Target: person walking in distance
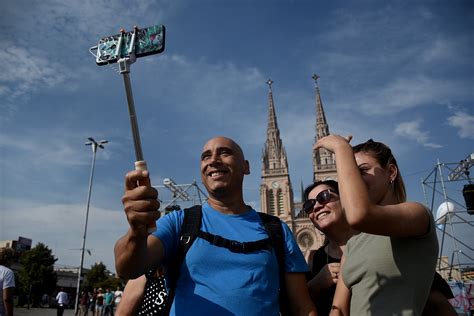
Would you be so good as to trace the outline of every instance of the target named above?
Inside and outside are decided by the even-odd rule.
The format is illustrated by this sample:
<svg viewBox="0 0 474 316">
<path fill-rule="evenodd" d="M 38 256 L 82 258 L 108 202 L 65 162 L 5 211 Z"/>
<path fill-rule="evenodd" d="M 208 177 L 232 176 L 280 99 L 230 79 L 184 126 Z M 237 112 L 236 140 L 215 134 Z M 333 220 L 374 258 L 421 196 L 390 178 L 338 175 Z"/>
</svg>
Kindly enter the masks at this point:
<svg viewBox="0 0 474 316">
<path fill-rule="evenodd" d="M 62 287 L 56 297 L 57 304 L 57 316 L 62 316 L 67 305 L 69 301 L 69 299 L 68 295 L 64 290 Z"/>
<path fill-rule="evenodd" d="M 13 271 L 9 267 L 11 260 L 13 256 L 13 250 L 9 248 L 0 248 L 0 295 L 1 299 L 0 304 L 0 315 L 13 316 L 13 296 L 15 288 L 15 277 Z"/>
<path fill-rule="evenodd" d="M 114 293 L 108 288 L 106 288 L 106 292 L 104 295 L 104 316 L 113 316 L 114 314 L 113 306 L 114 302 Z"/>
<path fill-rule="evenodd" d="M 89 299 L 90 299 L 88 291 L 85 288 L 81 293 L 79 305 L 79 315 L 83 316 L 87 316 L 88 315 Z"/>
<path fill-rule="evenodd" d="M 94 316 L 102 316 L 104 309 L 104 296 L 102 288 L 99 288 L 97 293 L 96 300 Z"/>
<path fill-rule="evenodd" d="M 117 309 L 121 301 L 123 293 L 122 289 L 119 285 L 114 293 L 114 309 Z"/>
</svg>

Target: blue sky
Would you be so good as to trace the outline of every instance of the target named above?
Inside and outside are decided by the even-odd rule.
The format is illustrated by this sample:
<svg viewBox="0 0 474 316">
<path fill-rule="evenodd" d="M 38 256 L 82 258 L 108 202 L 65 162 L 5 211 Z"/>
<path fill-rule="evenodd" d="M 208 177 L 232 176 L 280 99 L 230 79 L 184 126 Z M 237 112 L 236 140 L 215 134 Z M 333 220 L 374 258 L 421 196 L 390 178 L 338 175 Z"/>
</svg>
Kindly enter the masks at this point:
<svg viewBox="0 0 474 316">
<path fill-rule="evenodd" d="M 92 155 L 90 147 L 83 146 L 88 137 L 108 140 L 105 150 L 98 151 L 86 246 L 93 256 L 85 255 L 85 267 L 102 260 L 113 272 L 113 243 L 128 229 L 121 204 L 124 174 L 133 167 L 134 155 L 122 78 L 109 66 L 98 67 L 88 50 L 103 36 L 114 34 L 121 28 L 164 24 L 167 28 L 166 50 L 163 54 L 139 59 L 132 67 L 131 77 L 144 153 L 155 185 L 168 176 L 178 183 L 200 182 L 198 166 L 201 147 L 208 138 L 217 135 L 230 136 L 241 144 L 251 165 L 251 173 L 245 180 L 245 199 L 258 209 L 262 151 L 266 135 L 268 100 L 267 78 L 274 80 L 273 93 L 281 135 L 286 148 L 295 196 L 299 195 L 300 183 L 309 184 L 312 177 L 312 146 L 315 135 L 315 107 L 313 73 L 318 73 L 323 102 L 332 133 L 354 135 L 354 144 L 372 138 L 388 143 L 397 155 L 411 200 L 425 202 L 420 179 L 427 176 L 437 162 L 458 162 L 474 151 L 474 62 L 474 5 L 472 1 L 271 1 L 185 1 L 17 0 L 0 3 L 0 180 L 0 240 L 28 237 L 52 247 L 60 265 L 78 266 L 85 214 L 88 182 Z M 472 227 L 462 223 L 455 227 L 464 241 L 472 235 Z M 451 185 L 449 195 L 459 200 L 463 182 Z"/>
</svg>

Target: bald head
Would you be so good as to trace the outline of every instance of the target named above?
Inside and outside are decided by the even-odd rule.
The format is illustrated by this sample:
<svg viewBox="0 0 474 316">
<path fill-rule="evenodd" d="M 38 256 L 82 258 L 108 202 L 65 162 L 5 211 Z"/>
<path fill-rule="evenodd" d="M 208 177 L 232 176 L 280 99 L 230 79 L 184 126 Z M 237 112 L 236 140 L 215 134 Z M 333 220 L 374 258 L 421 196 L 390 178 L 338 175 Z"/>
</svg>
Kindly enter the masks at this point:
<svg viewBox="0 0 474 316">
<path fill-rule="evenodd" d="M 231 146 L 235 153 L 239 155 L 244 161 L 245 159 L 244 154 L 242 149 L 239 144 L 236 143 L 233 139 L 223 136 L 217 136 L 208 140 L 205 144 L 203 148 L 203 152 L 206 151 L 206 148 L 209 148 L 211 144 L 218 143 L 224 143 L 229 145 L 227 146 Z"/>
</svg>

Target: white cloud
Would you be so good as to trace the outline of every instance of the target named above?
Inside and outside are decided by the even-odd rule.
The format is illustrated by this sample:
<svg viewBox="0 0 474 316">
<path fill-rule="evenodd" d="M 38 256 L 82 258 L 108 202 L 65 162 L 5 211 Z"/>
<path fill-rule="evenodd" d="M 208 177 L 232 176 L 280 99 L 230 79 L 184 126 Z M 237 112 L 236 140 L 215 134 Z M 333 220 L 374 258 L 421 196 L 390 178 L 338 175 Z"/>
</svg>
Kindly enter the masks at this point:
<svg viewBox="0 0 474 316">
<path fill-rule="evenodd" d="M 469 138 L 474 139 L 474 116 L 468 114 L 464 112 L 457 112 L 452 116 L 448 117 L 448 123 L 449 125 L 459 129 L 458 133 L 461 138 Z"/>
<path fill-rule="evenodd" d="M 432 148 L 441 148 L 442 146 L 436 143 L 430 142 L 429 132 L 421 130 L 421 126 L 422 120 L 417 120 L 411 121 L 401 123 L 397 125 L 395 129 L 395 133 L 403 137 L 414 140 L 425 147 Z"/>
<path fill-rule="evenodd" d="M 41 202 L 18 200 L 3 199 L 0 214 L 0 239 L 15 239 L 19 236 L 30 238 L 34 236 L 33 244 L 41 242 L 47 245 L 58 259 L 58 264 L 73 266 L 78 266 L 80 262 L 80 250 L 82 243 L 86 211 L 86 204 L 53 204 L 47 205 Z M 114 271 L 113 247 L 116 240 L 127 231 L 127 224 L 124 212 L 90 206 L 86 243 L 86 249 L 91 249 L 92 257 L 86 253 L 84 266 L 88 267 L 98 261 L 104 262 L 109 270 Z"/>
<path fill-rule="evenodd" d="M 338 81 L 338 84 L 326 83 L 326 87 L 332 85 L 328 91 L 340 100 L 344 97 L 345 108 L 358 108 L 361 112 L 371 115 L 391 115 L 417 107 L 464 102 L 471 99 L 474 91 L 464 78 L 455 74 L 447 69 L 467 69 L 471 67 L 470 49 L 472 41 L 468 33 L 459 32 L 455 34 L 451 33 L 432 31 L 434 13 L 427 7 L 414 5 L 412 9 L 404 14 L 397 14 L 398 6 L 383 5 L 366 12 L 357 11 L 359 6 L 339 8 L 333 18 L 331 27 L 315 36 L 318 42 L 324 43 L 324 47 L 319 49 L 317 57 L 311 56 L 310 69 L 320 69 L 322 77 Z M 420 31 L 413 32 L 414 28 Z"/>
<path fill-rule="evenodd" d="M 424 63 L 430 63 L 439 69 L 444 67 L 443 63 L 448 63 L 452 65 L 462 64 L 466 64 L 470 65 L 472 61 L 471 52 L 471 37 L 468 35 L 460 33 L 453 37 L 446 37 L 440 36 L 428 44 L 421 46 L 417 59 Z"/>
<path fill-rule="evenodd" d="M 449 58 L 455 56 L 456 54 L 453 47 L 455 43 L 446 41 L 447 40 L 438 39 L 425 51 L 421 57 L 422 60 L 426 62 L 433 62 Z"/>
<path fill-rule="evenodd" d="M 390 115 L 395 114 L 418 107 L 440 105 L 450 105 L 452 100 L 463 100 L 471 98 L 473 94 L 466 81 L 444 80 L 435 79 L 422 76 L 409 77 L 397 79 L 378 89 L 374 90 L 366 90 L 355 96 L 350 96 L 340 103 L 345 108 L 354 108 L 363 113 L 369 115 Z"/>
<path fill-rule="evenodd" d="M 236 120 L 235 118 L 248 115 L 248 109 L 252 107 L 252 115 L 260 118 L 259 113 L 266 113 L 265 98 L 261 95 L 266 91 L 263 87 L 266 80 L 259 69 L 251 66 L 247 67 L 231 62 L 212 63 L 205 59 L 193 60 L 181 55 L 171 54 L 165 54 L 154 60 L 150 60 L 145 68 L 140 69 L 142 77 L 133 94 L 146 94 L 150 105 L 159 104 L 170 109 L 177 114 L 182 115 L 179 124 L 201 120 L 206 124 L 195 124 L 196 136 L 199 132 L 201 136 L 205 138 L 207 133 L 213 132 L 208 136 L 213 136 L 216 130 L 221 130 L 224 126 L 226 131 L 231 131 L 238 127 L 240 131 L 251 128 L 255 121 L 249 120 Z M 156 124 L 144 126 L 144 135 L 148 134 L 145 130 L 149 127 L 151 132 L 156 131 Z M 160 76 L 156 75 L 156 68 L 159 68 Z M 213 128 L 211 131 L 208 122 L 212 122 Z"/>
<path fill-rule="evenodd" d="M 86 152 L 74 142 L 70 141 L 74 136 L 70 135 L 71 139 L 64 135 L 60 138 L 52 138 L 40 133 L 36 135 L 22 136 L 11 136 L 0 135 L 0 147 L 7 152 L 15 152 L 17 156 L 26 158 L 29 162 L 31 168 L 36 168 L 39 166 L 67 166 L 82 165 L 85 163 L 89 163 L 89 159 L 85 159 Z M 103 158 L 109 157 L 105 152 Z"/>
<path fill-rule="evenodd" d="M 89 146 L 82 145 L 87 141 L 75 132 L 62 129 L 52 129 L 45 131 L 35 131 L 37 134 L 27 133 L 19 135 L 8 135 L 0 134 L 0 166 L 10 166 L 14 164 L 15 168 L 4 168 L 0 180 L 0 187 L 5 185 L 4 195 L 12 197 L 20 193 L 12 187 L 30 185 L 34 183 L 49 183 L 49 189 L 41 187 L 47 191 L 42 194 L 46 199 L 57 189 L 63 190 L 60 185 L 70 186 L 77 177 L 86 177 L 90 168 L 92 154 Z M 100 150 L 97 155 L 96 165 L 110 164 L 121 152 L 120 144 L 115 143 L 107 144 L 106 150 Z M 47 135 L 63 135 L 60 137 L 52 137 Z"/>
<path fill-rule="evenodd" d="M 17 21 L 15 28 L 22 30 L 34 25 L 36 29 L 44 30 L 40 37 L 31 36 L 30 42 L 37 42 L 42 41 L 47 49 L 47 41 L 57 39 L 59 35 L 69 35 L 72 42 L 82 40 L 92 34 L 99 34 L 105 30 L 117 33 L 121 27 L 132 28 L 137 22 L 137 17 L 142 17 L 138 22 L 151 23 L 144 25 L 137 25 L 142 27 L 152 25 L 162 20 L 166 12 L 170 11 L 177 5 L 175 1 L 166 0 L 154 1 L 140 1 L 132 3 L 125 1 L 91 0 L 76 1 L 72 0 L 49 0 L 34 2 L 19 0 L 16 5 L 6 6 L 4 15 L 6 19 Z M 63 49 L 69 49 L 71 45 L 65 45 Z M 111 34 L 102 34 L 98 36 L 105 36 Z"/>
<path fill-rule="evenodd" d="M 0 51 L 0 59 L 3 61 L 0 64 L 0 72 L 3 74 L 0 78 L 0 96 L 10 98 L 14 98 L 35 92 L 43 88 L 52 88 L 64 82 L 71 77 L 66 69 L 61 65 L 52 61 L 45 57 L 41 56 L 41 53 L 26 49 L 10 43 L 2 43 L 6 44 L 5 49 Z M 7 86 L 12 84 L 13 88 Z"/>
<path fill-rule="evenodd" d="M 124 1 L 90 0 L 81 1 L 65 0 L 50 0 L 35 2 L 19 0 L 12 4 L 4 4 L 0 13 L 0 19 L 3 25 L 7 25 L 13 27 L 7 32 L 2 32 L 0 38 L 0 44 L 3 48 L 0 52 L 0 71 L 2 75 L 0 79 L 0 96 L 2 100 L 0 104 L 0 121 L 6 121 L 10 119 L 15 111 L 38 93 L 49 92 L 53 89 L 72 90 L 83 84 L 78 81 L 97 75 L 98 71 L 92 73 L 84 63 L 85 58 L 92 63 L 93 58 L 87 55 L 87 48 L 94 45 L 101 37 L 118 32 L 121 27 L 132 28 L 137 22 L 137 17 L 142 17 L 143 27 L 155 24 L 161 20 L 165 11 L 171 10 L 179 5 L 170 0 L 152 1 L 140 1 L 134 4 Z M 31 29 L 40 30 L 40 34 L 31 33 Z"/>
<path fill-rule="evenodd" d="M 239 96 L 242 98 L 247 94 L 257 91 L 258 88 L 263 86 L 265 79 L 257 67 L 243 67 L 232 62 L 220 63 L 211 63 L 204 59 L 196 61 L 187 59 L 186 57 L 173 54 L 169 57 L 165 55 L 161 57 L 160 61 L 167 65 L 167 69 L 161 71 L 171 71 L 175 78 L 176 84 L 175 88 L 181 90 L 186 86 L 196 106 L 220 111 L 238 102 Z"/>
</svg>

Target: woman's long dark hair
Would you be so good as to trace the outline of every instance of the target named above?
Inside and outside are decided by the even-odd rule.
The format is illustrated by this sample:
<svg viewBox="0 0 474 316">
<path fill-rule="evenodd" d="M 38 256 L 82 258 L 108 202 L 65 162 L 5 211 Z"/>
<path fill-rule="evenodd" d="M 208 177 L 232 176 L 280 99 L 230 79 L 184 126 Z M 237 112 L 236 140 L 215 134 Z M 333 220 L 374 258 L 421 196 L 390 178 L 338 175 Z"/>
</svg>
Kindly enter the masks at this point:
<svg viewBox="0 0 474 316">
<path fill-rule="evenodd" d="M 391 149 L 386 145 L 380 142 L 376 142 L 370 139 L 363 143 L 353 146 L 354 153 L 362 152 L 370 155 L 376 159 L 380 165 L 384 168 L 388 168 L 389 165 L 392 164 L 397 168 L 397 174 L 393 182 L 393 187 L 396 198 L 399 204 L 406 201 L 406 191 L 404 183 L 396 160 L 392 153 Z"/>
</svg>

